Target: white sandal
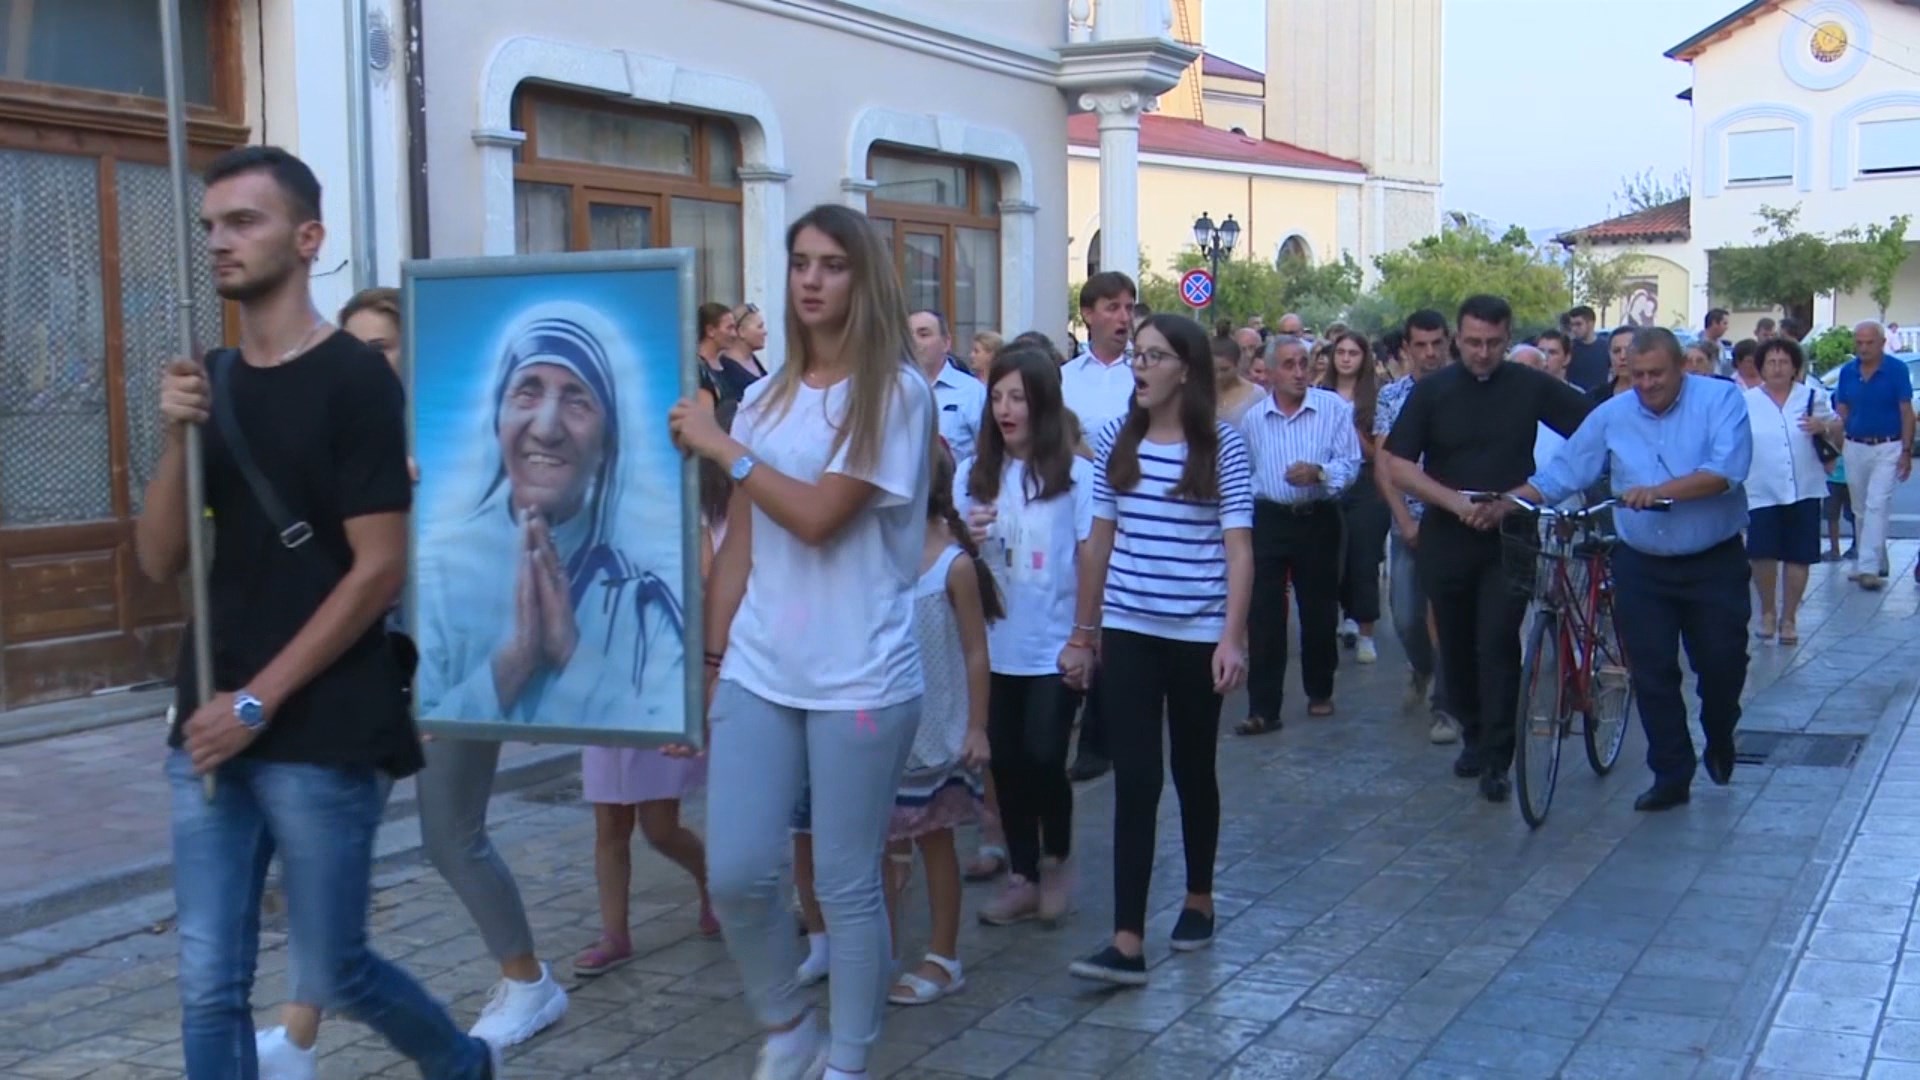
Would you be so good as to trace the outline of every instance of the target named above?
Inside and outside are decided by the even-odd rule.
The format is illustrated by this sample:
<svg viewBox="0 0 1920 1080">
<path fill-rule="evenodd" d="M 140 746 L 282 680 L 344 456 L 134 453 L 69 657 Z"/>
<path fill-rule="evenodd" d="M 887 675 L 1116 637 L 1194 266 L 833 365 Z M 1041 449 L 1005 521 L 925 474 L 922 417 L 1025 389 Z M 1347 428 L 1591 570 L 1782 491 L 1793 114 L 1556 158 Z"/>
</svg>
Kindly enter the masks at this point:
<svg viewBox="0 0 1920 1080">
<path fill-rule="evenodd" d="M 965 981 L 959 961 L 928 953 L 923 961 L 932 964 L 947 973 L 949 980 L 945 985 L 937 984 L 911 971 L 901 974 L 888 997 L 889 1003 L 905 1006 L 914 1006 L 930 1004 L 959 992 L 965 987 Z"/>
</svg>

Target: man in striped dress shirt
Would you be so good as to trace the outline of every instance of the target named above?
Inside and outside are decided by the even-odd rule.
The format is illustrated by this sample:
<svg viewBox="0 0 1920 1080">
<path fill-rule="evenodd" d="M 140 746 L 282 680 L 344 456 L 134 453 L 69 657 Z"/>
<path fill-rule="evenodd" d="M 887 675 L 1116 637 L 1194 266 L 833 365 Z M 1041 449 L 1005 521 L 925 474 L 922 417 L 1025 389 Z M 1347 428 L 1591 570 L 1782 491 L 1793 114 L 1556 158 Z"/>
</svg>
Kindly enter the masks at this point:
<svg viewBox="0 0 1920 1080">
<path fill-rule="evenodd" d="M 1338 591 L 1343 539 L 1338 497 L 1359 475 L 1362 458 L 1351 405 L 1329 390 L 1308 386 L 1310 362 L 1305 341 L 1283 334 L 1269 342 L 1267 363 L 1270 393 L 1247 410 L 1239 424 L 1248 447 L 1255 504 L 1253 540 L 1255 576 L 1249 623 L 1249 715 L 1237 730 L 1247 736 L 1278 730 L 1287 662 L 1288 582 L 1296 589 L 1300 623 L 1302 680 L 1311 716 L 1330 716 L 1337 661 Z"/>
</svg>

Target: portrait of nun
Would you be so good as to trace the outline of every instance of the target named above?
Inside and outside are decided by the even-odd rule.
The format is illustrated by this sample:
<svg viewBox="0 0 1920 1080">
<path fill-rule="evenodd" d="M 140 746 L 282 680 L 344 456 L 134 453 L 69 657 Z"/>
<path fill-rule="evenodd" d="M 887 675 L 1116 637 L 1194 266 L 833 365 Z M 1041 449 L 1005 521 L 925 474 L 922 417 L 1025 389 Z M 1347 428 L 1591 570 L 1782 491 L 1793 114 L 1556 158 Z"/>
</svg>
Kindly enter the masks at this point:
<svg viewBox="0 0 1920 1080">
<path fill-rule="evenodd" d="M 484 457 L 474 474 L 477 491 L 447 506 L 423 530 L 417 577 L 420 714 L 424 719 L 678 732 L 686 683 L 681 599 L 663 573 L 676 574 L 670 563 L 641 564 L 622 543 L 621 499 L 655 503 L 651 519 L 677 540 L 678 503 L 670 490 L 648 498 L 624 471 L 623 444 L 648 403 L 624 402 L 616 372 L 635 370 L 632 356 L 609 357 L 607 342 L 618 338 L 589 307 L 556 301 L 538 305 L 515 321 L 493 366 L 484 431 L 475 435 Z M 646 520 L 647 505 L 627 507 L 631 520 Z"/>
</svg>

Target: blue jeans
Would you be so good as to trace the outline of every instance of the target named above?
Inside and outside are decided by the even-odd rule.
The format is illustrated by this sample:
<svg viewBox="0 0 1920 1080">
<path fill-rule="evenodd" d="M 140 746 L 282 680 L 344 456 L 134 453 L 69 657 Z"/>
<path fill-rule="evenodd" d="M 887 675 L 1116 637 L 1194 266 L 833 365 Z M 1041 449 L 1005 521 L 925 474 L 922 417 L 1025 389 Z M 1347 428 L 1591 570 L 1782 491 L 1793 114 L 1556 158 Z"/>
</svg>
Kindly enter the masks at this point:
<svg viewBox="0 0 1920 1080">
<path fill-rule="evenodd" d="M 476 1080 L 490 1075 L 490 1054 L 485 1044 L 460 1032 L 449 1015 L 415 980 L 369 951 L 366 939 L 373 841 L 384 803 L 376 770 L 233 759 L 218 770 L 215 798 L 209 803 L 184 751 L 173 751 L 165 765 L 172 792 L 174 878 L 181 952 L 179 974 L 186 1073 L 190 1080 L 256 1080 L 258 1072 L 249 999 L 257 958 L 260 904 L 269 863 L 276 851 L 280 857 L 292 940 L 306 953 L 303 978 L 317 979 L 313 1004 L 367 1024 L 418 1065 L 426 1080 Z"/>
</svg>

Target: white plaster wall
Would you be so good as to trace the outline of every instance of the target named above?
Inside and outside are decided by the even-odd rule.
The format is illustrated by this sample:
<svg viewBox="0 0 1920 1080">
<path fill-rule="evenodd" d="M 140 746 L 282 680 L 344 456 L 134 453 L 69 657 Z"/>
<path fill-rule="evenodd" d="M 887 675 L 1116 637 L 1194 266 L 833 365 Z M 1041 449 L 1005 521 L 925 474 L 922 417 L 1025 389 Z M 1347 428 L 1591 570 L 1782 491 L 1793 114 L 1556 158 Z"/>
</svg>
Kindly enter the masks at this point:
<svg viewBox="0 0 1920 1080">
<path fill-rule="evenodd" d="M 748 300 L 777 309 L 783 300 L 785 257 L 779 243 L 787 222 L 818 202 L 863 202 L 864 169 L 852 176 L 856 130 L 924 140 L 928 148 L 995 158 L 1023 156 L 1018 179 L 1003 169 L 1003 298 L 1003 322 L 1029 312 L 1048 315 L 1065 309 L 1064 279 L 1035 269 L 1061 266 L 1066 255 L 1065 98 L 1050 82 L 937 57 L 848 28 L 819 23 L 820 2 L 793 4 L 806 18 L 781 14 L 756 0 L 675 0 L 673 18 L 661 19 L 655 5 L 599 0 L 530 6 L 516 0 L 427 0 L 426 26 L 433 249 L 436 257 L 511 251 L 511 164 L 505 106 L 511 72 L 523 59 L 504 56 L 509 49 L 532 55 L 548 80 L 593 89 L 620 100 L 672 103 L 689 95 L 726 97 L 744 138 L 743 168 L 762 167 L 777 179 L 749 187 L 746 211 Z M 1037 21 L 1010 17 L 1000 31 L 1038 35 Z M 1007 266 L 1023 231 L 1031 254 Z M 990 62 L 999 46 L 982 45 Z M 754 187 L 773 202 L 755 199 Z"/>
<path fill-rule="evenodd" d="M 1764 11 L 1752 24 L 1706 49 L 1694 62 L 1693 239 L 1706 249 L 1751 242 L 1760 206 L 1801 206 L 1800 225 L 1823 233 L 1877 221 L 1920 207 L 1920 176 L 1853 178 L 1849 164 L 1854 120 L 1920 116 L 1920 79 L 1887 61 L 1920 71 L 1920 9 L 1886 0 L 1791 0 L 1781 8 Z M 1716 186 L 1712 181 L 1724 168 L 1725 132 L 1790 126 L 1800 129 L 1799 160 L 1804 171 L 1793 182 L 1760 186 Z M 1849 43 L 1885 60 L 1865 59 L 1850 76 L 1832 88 L 1812 89 L 1792 77 L 1806 18 L 1816 23 L 1836 19 L 1863 19 L 1869 36 Z M 1828 73 L 1814 65 L 1799 68 L 1817 76 Z M 1882 103 L 1862 114 L 1860 105 Z"/>
</svg>

